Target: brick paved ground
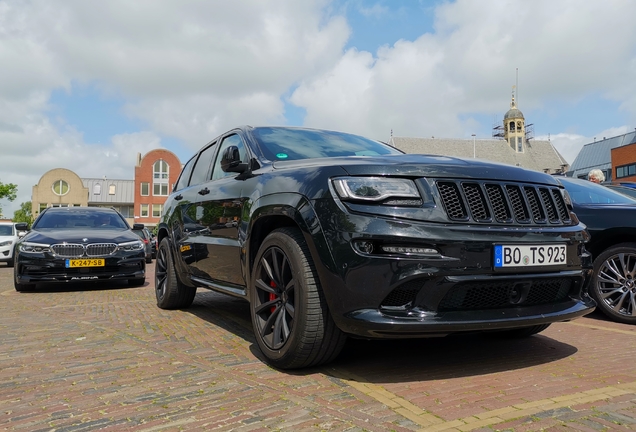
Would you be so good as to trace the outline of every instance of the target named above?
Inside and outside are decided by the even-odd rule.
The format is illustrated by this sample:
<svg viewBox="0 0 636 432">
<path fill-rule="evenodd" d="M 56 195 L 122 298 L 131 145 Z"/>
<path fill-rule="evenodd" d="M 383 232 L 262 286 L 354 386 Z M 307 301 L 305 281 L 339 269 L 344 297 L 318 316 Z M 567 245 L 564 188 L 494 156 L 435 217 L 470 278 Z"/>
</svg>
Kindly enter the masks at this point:
<svg viewBox="0 0 636 432">
<path fill-rule="evenodd" d="M 262 363 L 252 336 L 247 303 L 200 289 L 192 308 L 186 311 L 164 311 L 156 308 L 152 283 L 140 288 L 112 285 L 94 287 L 64 286 L 33 293 L 15 293 L 12 284 L 12 270 L 0 264 L 0 430 L 31 431 L 187 431 L 210 430 L 267 431 L 271 430 L 388 431 L 591 431 L 636 430 L 636 327 L 609 322 L 599 315 L 554 325 L 540 335 L 524 340 L 500 340 L 478 336 L 408 341 L 350 341 L 339 359 L 328 366 L 289 373 L 278 372 Z"/>
</svg>

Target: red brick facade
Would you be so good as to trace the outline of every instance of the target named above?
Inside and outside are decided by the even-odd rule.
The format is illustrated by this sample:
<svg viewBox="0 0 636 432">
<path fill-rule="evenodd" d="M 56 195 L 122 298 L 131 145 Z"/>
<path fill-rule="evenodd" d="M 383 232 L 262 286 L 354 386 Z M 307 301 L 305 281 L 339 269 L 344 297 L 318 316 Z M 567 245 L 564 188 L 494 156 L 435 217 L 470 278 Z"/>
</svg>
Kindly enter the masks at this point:
<svg viewBox="0 0 636 432">
<path fill-rule="evenodd" d="M 134 223 L 143 223 L 149 227 L 153 227 L 158 224 L 163 205 L 177 180 L 181 170 L 181 164 L 176 154 L 164 149 L 157 149 L 149 152 L 142 157 L 138 154 L 138 160 L 135 167 L 134 182 L 135 191 L 134 200 Z"/>
<path fill-rule="evenodd" d="M 629 169 L 631 165 L 636 165 L 636 143 L 630 144 L 615 148 L 611 150 L 612 178 L 617 181 L 636 182 L 636 174 L 631 174 L 627 176 L 618 176 L 617 168 L 621 167 Z M 631 168 L 632 173 L 635 168 Z"/>
</svg>

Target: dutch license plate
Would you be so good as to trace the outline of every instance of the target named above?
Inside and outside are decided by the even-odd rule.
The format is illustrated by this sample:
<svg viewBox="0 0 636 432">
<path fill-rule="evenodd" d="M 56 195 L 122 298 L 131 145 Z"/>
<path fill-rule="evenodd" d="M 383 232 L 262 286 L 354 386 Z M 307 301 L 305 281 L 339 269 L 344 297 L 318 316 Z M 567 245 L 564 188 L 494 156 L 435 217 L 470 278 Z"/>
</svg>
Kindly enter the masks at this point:
<svg viewBox="0 0 636 432">
<path fill-rule="evenodd" d="M 517 267 L 547 266 L 554 265 L 565 265 L 567 261 L 567 256 L 566 245 L 551 244 L 553 245 L 495 245 L 494 250 L 494 268 Z"/>
<path fill-rule="evenodd" d="M 66 268 L 92 267 L 101 267 L 105 266 L 105 259 L 67 259 L 65 264 Z"/>
</svg>

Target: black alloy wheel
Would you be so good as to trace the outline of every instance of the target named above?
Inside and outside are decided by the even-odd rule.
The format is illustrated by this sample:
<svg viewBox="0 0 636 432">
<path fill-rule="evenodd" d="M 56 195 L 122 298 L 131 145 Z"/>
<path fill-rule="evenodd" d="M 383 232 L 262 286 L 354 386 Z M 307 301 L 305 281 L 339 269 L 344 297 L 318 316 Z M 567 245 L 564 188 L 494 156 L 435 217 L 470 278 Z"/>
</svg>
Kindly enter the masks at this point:
<svg viewBox="0 0 636 432">
<path fill-rule="evenodd" d="M 165 309 L 180 309 L 189 307 L 192 303 L 196 294 L 196 287 L 192 287 L 182 283 L 179 279 L 176 273 L 169 240 L 166 236 L 161 242 L 158 249 L 155 270 L 155 291 L 158 307 Z"/>
<path fill-rule="evenodd" d="M 297 229 L 283 228 L 271 232 L 262 244 L 257 255 L 251 279 L 250 299 L 252 320 L 257 343 L 270 364 L 281 369 L 288 369 L 319 365 L 333 360 L 340 352 L 347 338 L 336 326 L 330 314 L 312 261 L 302 234 Z"/>
<path fill-rule="evenodd" d="M 614 321 L 631 324 L 636 323 L 636 243 L 624 243 L 609 248 L 602 252 L 594 261 L 594 279 L 590 289 L 590 295 L 596 300 L 598 307 L 603 313 Z"/>
</svg>

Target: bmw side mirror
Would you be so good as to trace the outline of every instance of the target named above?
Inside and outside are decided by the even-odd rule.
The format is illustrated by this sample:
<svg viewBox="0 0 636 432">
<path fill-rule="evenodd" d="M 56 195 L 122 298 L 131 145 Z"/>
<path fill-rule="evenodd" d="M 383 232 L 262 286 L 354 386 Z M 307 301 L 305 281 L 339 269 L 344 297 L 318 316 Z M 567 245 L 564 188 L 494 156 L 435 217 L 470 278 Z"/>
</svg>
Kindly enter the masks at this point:
<svg viewBox="0 0 636 432">
<path fill-rule="evenodd" d="M 237 146 L 228 146 L 223 152 L 221 160 L 221 167 L 222 171 L 227 172 L 231 172 L 242 173 L 247 170 L 247 164 L 241 163 L 240 154 L 239 150 Z"/>
<path fill-rule="evenodd" d="M 144 224 L 136 223 L 134 223 L 132 229 L 135 230 L 140 230 L 144 229 L 145 225 Z"/>
</svg>

